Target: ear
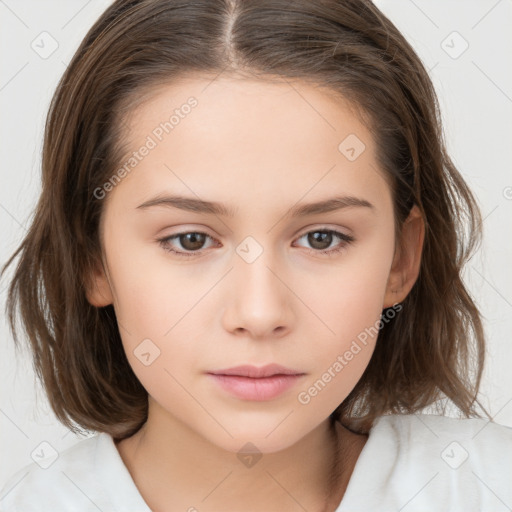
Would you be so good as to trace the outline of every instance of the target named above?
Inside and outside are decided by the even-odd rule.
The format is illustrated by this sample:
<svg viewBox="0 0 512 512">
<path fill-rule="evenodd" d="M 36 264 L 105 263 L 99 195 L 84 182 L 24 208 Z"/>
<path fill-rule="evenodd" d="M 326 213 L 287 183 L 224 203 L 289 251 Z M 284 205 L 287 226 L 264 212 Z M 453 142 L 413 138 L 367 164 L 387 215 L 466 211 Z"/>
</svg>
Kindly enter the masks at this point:
<svg viewBox="0 0 512 512">
<path fill-rule="evenodd" d="M 107 276 L 106 271 L 101 261 L 91 272 L 87 280 L 86 298 L 90 304 L 96 307 L 103 307 L 113 303 L 113 295 L 109 280 Z"/>
<path fill-rule="evenodd" d="M 390 272 L 385 294 L 383 308 L 391 307 L 392 305 L 403 301 L 409 293 L 417 279 L 419 275 L 425 230 L 424 222 L 418 207 L 414 205 L 402 228 L 400 241 L 399 241 Z"/>
</svg>

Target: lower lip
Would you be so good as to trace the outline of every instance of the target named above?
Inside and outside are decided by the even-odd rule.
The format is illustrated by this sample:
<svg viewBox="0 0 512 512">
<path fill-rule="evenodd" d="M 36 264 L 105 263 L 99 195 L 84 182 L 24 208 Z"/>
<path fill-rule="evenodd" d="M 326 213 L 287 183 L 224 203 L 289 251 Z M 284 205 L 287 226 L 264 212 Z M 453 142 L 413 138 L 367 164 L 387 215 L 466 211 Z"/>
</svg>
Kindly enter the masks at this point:
<svg viewBox="0 0 512 512">
<path fill-rule="evenodd" d="M 254 378 L 232 375 L 208 374 L 225 390 L 239 398 L 247 400 L 260 401 L 270 400 L 277 397 L 295 385 L 300 378 L 305 374 L 287 375 L 282 374 L 261 378 Z"/>
</svg>

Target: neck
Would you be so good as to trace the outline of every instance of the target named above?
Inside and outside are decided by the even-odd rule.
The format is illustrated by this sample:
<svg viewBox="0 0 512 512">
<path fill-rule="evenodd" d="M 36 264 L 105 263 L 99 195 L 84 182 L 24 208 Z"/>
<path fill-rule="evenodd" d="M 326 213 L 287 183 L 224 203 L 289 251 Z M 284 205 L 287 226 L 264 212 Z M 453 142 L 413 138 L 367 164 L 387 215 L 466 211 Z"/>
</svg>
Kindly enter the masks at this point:
<svg viewBox="0 0 512 512">
<path fill-rule="evenodd" d="M 150 407 L 148 420 L 136 434 L 118 443 L 117 448 L 139 491 L 152 511 L 177 510 L 209 512 L 218 510 L 255 512 L 272 510 L 333 512 L 339 504 L 349 480 L 352 470 L 366 437 L 353 434 L 338 424 L 331 424 L 330 420 L 324 421 L 294 445 L 278 452 L 262 454 L 260 460 L 238 458 L 237 454 L 220 448 L 154 406 Z"/>
</svg>

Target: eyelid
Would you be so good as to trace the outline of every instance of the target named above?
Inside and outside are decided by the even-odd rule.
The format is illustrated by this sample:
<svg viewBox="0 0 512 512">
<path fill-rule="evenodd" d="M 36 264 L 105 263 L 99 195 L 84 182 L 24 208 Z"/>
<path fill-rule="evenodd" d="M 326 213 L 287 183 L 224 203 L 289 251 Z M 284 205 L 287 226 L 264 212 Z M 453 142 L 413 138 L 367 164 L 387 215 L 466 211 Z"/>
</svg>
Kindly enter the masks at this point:
<svg viewBox="0 0 512 512">
<path fill-rule="evenodd" d="M 334 227 L 330 227 L 326 225 L 309 226 L 301 231 L 299 235 L 295 235 L 293 239 L 294 241 L 304 237 L 310 233 L 319 232 L 327 232 L 332 234 L 342 242 L 333 248 L 320 250 L 299 246 L 302 247 L 311 254 L 319 256 L 334 256 L 338 253 L 344 250 L 347 246 L 355 241 L 355 237 L 344 232 L 344 228 Z M 196 251 L 176 250 L 169 247 L 169 241 L 179 239 L 180 236 L 192 233 L 197 234 L 204 235 L 217 243 L 221 243 L 216 238 L 205 231 L 193 229 L 186 229 L 157 239 L 162 248 L 168 252 L 173 254 L 178 257 L 191 258 L 201 256 L 211 248 L 201 249 Z"/>
<path fill-rule="evenodd" d="M 352 236 L 349 229 L 345 227 L 328 225 L 329 224 L 314 224 L 303 228 L 294 235 L 294 239 L 299 238 L 311 232 L 322 231 L 331 231 L 338 232 L 348 237 Z"/>
<path fill-rule="evenodd" d="M 311 232 L 322 231 L 329 231 L 338 232 L 348 238 L 353 238 L 348 228 L 337 226 L 332 226 L 325 224 L 312 224 L 296 232 L 293 236 L 293 241 Z M 201 227 L 197 228 L 193 227 L 186 227 L 175 233 L 173 233 L 157 238 L 160 239 L 167 239 L 181 235 L 192 233 L 202 234 L 207 236 L 217 242 L 220 242 L 214 235 L 210 234 L 208 228 Z"/>
</svg>

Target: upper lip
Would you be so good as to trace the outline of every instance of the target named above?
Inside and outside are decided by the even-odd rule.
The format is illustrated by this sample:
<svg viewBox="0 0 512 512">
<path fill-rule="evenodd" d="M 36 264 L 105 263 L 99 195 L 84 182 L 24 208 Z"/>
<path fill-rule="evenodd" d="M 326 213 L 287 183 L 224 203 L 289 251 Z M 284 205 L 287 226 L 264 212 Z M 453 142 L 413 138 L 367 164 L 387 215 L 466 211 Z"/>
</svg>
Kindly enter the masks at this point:
<svg viewBox="0 0 512 512">
<path fill-rule="evenodd" d="M 250 365 L 243 365 L 230 368 L 212 371 L 207 373 L 218 375 L 227 375 L 240 376 L 252 378 L 260 378 L 278 375 L 302 375 L 303 372 L 287 368 L 277 364 L 269 364 L 264 366 L 258 367 Z"/>
</svg>

